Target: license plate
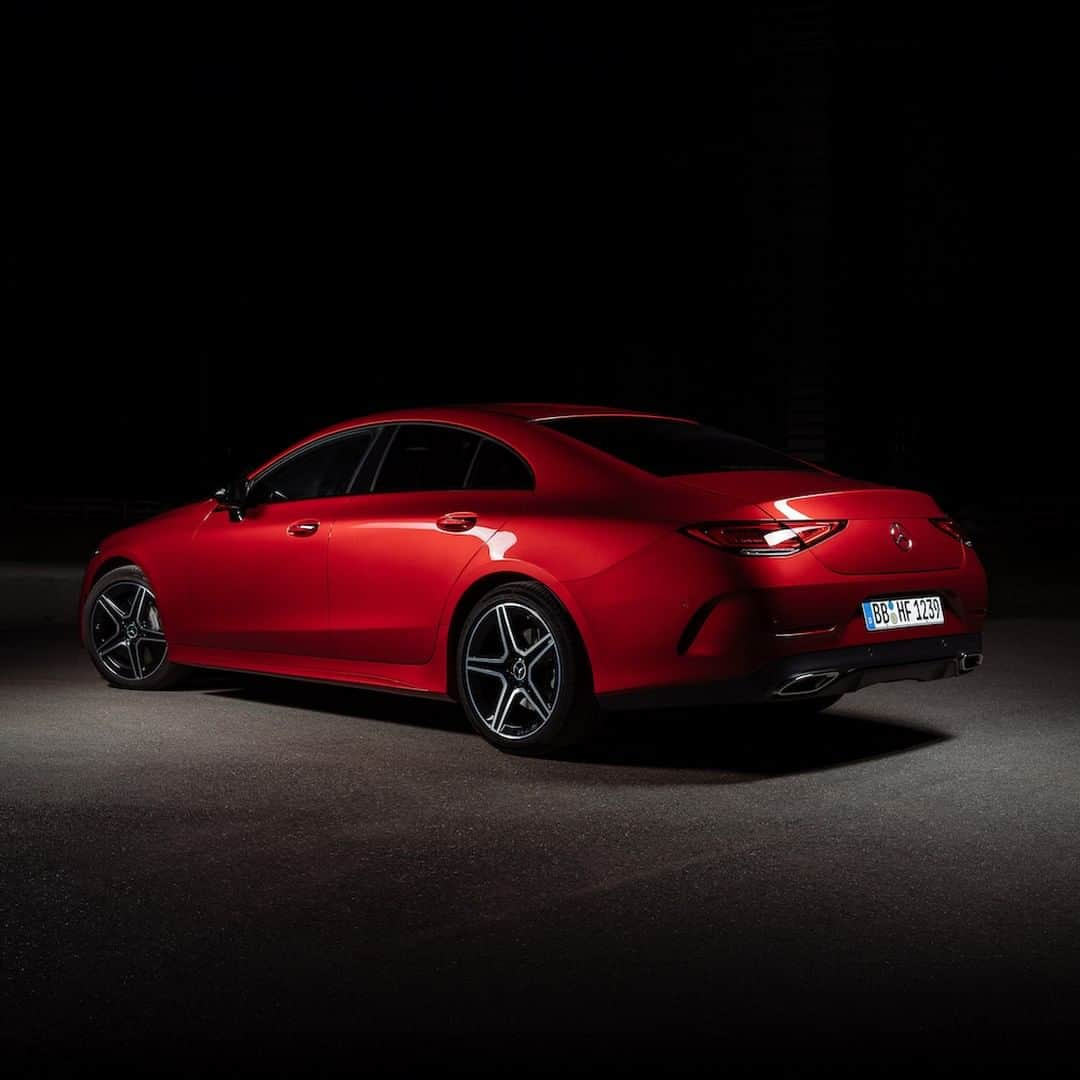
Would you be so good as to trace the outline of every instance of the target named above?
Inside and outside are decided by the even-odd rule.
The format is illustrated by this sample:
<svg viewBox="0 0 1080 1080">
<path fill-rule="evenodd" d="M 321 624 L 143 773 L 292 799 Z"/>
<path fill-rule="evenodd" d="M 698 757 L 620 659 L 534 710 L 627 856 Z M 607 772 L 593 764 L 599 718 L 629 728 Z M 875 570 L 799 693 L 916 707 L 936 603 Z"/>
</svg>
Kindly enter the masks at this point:
<svg viewBox="0 0 1080 1080">
<path fill-rule="evenodd" d="M 866 627 L 870 631 L 897 630 L 912 627 L 940 624 L 944 623 L 944 614 L 941 599 L 936 596 L 923 596 L 875 600 L 864 602 L 862 606 Z"/>
</svg>

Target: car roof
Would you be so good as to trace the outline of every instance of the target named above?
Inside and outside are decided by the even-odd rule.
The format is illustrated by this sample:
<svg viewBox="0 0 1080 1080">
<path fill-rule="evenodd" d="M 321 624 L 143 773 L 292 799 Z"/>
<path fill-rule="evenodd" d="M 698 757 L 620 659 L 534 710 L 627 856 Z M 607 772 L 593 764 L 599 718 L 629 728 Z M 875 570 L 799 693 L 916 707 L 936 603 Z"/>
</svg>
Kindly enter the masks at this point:
<svg viewBox="0 0 1080 1080">
<path fill-rule="evenodd" d="M 560 403 L 500 403 L 478 406 L 485 411 L 514 416 L 533 421 L 550 420 L 582 416 L 619 416 L 657 418 L 660 414 L 607 406 Z"/>
<path fill-rule="evenodd" d="M 540 421 L 589 416 L 618 416 L 663 419 L 680 419 L 662 414 L 623 409 L 617 407 L 559 403 L 494 403 L 419 407 L 388 410 L 339 422 L 317 433 L 312 438 L 364 424 L 420 421 L 446 423 L 474 423 L 481 427 L 494 416 L 513 420 Z"/>
</svg>

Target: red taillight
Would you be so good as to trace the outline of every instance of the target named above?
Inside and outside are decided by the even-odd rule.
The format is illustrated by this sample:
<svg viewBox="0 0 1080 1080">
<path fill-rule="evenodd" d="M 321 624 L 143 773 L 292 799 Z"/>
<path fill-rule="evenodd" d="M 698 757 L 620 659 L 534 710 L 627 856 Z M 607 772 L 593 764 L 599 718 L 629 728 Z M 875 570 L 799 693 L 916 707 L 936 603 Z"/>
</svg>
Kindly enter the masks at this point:
<svg viewBox="0 0 1080 1080">
<path fill-rule="evenodd" d="M 966 546 L 972 546 L 972 541 L 965 536 L 958 525 L 954 520 L 947 518 L 931 518 L 931 523 L 943 532 Z"/>
<path fill-rule="evenodd" d="M 688 536 L 734 554 L 753 556 L 785 556 L 797 553 L 832 536 L 846 525 L 846 521 L 801 521 L 713 522 L 689 526 L 681 530 Z"/>
</svg>

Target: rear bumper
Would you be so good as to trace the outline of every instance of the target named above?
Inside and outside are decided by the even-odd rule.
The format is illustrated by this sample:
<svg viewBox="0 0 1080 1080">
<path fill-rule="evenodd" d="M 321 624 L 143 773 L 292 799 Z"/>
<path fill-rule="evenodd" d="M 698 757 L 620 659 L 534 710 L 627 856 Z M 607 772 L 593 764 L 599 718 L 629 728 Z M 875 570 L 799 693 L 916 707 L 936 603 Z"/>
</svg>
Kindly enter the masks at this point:
<svg viewBox="0 0 1080 1080">
<path fill-rule="evenodd" d="M 928 681 L 968 673 L 982 658 L 982 633 L 973 633 L 919 638 L 797 654 L 784 657 L 746 677 L 728 680 L 637 689 L 598 695 L 601 708 L 613 710 L 651 708 L 708 704 L 801 700 L 849 693 L 877 683 L 906 680 Z M 806 679 L 804 684 L 815 688 L 803 693 L 795 679 L 810 674 L 830 675 L 828 681 Z"/>
</svg>

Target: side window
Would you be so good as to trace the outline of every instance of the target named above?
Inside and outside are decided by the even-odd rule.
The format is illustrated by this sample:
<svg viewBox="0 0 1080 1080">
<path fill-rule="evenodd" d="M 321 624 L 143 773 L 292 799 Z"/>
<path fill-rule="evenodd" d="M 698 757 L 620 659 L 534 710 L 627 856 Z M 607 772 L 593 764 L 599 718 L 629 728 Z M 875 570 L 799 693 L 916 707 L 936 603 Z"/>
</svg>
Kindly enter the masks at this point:
<svg viewBox="0 0 1080 1080">
<path fill-rule="evenodd" d="M 462 489 L 480 439 L 479 435 L 464 430 L 430 424 L 403 424 L 397 429 L 381 467 L 374 488 L 375 492 L 400 492 Z"/>
<path fill-rule="evenodd" d="M 529 469 L 522 459 L 506 448 L 490 440 L 484 440 L 479 449 L 468 478 L 469 489 L 494 490 L 532 490 L 534 486 L 533 478 Z"/>
<path fill-rule="evenodd" d="M 295 456 L 272 469 L 257 480 L 252 491 L 252 502 L 257 503 L 298 500 L 343 495 L 351 490 L 374 438 L 374 430 L 368 429 L 343 437 L 333 438 Z"/>
</svg>

